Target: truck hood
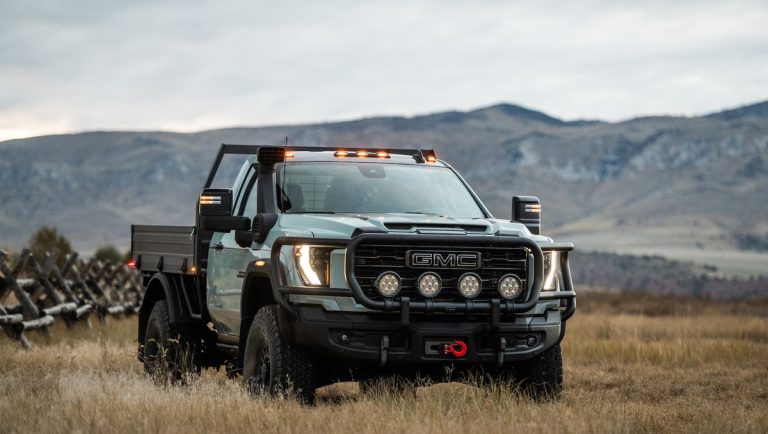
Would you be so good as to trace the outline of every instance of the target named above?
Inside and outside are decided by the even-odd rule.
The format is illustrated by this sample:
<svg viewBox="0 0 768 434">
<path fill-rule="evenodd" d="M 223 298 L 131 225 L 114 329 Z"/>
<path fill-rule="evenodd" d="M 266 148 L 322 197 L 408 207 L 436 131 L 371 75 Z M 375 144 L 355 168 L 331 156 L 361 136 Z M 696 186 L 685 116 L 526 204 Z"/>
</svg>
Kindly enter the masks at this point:
<svg viewBox="0 0 768 434">
<path fill-rule="evenodd" d="M 543 236 L 531 234 L 525 226 L 519 223 L 498 219 L 467 219 L 418 214 L 402 214 L 391 213 L 383 214 L 282 214 L 279 219 L 279 227 L 285 236 L 300 236 L 305 237 L 350 239 L 355 229 L 368 230 L 377 230 L 396 233 L 449 234 L 492 235 L 525 237 L 537 242 L 551 242 L 550 238 Z"/>
</svg>

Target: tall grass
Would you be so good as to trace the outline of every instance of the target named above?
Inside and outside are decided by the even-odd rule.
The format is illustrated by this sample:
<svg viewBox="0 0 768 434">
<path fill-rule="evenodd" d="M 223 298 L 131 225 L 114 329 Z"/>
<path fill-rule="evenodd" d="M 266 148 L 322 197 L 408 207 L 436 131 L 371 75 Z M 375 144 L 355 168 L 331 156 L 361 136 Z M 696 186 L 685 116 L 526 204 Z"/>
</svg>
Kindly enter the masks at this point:
<svg viewBox="0 0 768 434">
<path fill-rule="evenodd" d="M 453 383 L 418 388 L 415 394 L 392 395 L 383 390 L 361 395 L 356 384 L 346 383 L 323 388 L 316 406 L 306 407 L 289 398 L 250 397 L 240 384 L 227 379 L 223 372 L 204 371 L 199 379 L 185 386 L 158 387 L 146 377 L 136 358 L 135 321 L 113 321 L 109 327 L 84 330 L 74 335 L 63 329 L 54 329 L 55 337 L 71 336 L 63 340 L 35 339 L 36 349 L 21 352 L 4 338 L 0 338 L 0 432 L 290 432 L 353 432 L 358 433 L 405 432 L 436 433 L 469 432 L 583 433 L 612 432 L 768 432 L 768 309 L 736 309 L 732 306 L 713 305 L 663 313 L 651 308 L 656 301 L 627 300 L 636 305 L 646 303 L 648 312 L 624 312 L 590 293 L 570 324 L 564 346 L 566 391 L 558 402 L 536 403 L 517 395 L 501 385 L 479 388 Z"/>
</svg>

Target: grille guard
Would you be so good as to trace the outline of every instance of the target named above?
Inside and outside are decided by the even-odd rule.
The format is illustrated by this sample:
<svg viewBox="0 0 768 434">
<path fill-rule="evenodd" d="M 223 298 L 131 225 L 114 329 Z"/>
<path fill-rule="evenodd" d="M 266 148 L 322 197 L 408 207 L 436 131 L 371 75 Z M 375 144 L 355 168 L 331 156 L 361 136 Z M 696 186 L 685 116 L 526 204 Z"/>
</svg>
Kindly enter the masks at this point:
<svg viewBox="0 0 768 434">
<path fill-rule="evenodd" d="M 550 243 L 540 245 L 526 238 L 488 235 L 435 235 L 415 234 L 365 233 L 348 240 L 299 237 L 280 237 L 274 242 L 272 251 L 273 277 L 273 289 L 276 300 L 290 311 L 294 311 L 284 297 L 290 294 L 336 296 L 352 296 L 356 302 L 371 310 L 385 312 L 401 312 L 403 325 L 408 325 L 410 312 L 427 313 L 433 312 L 477 314 L 491 314 L 493 323 L 498 323 L 499 314 L 517 314 L 529 311 L 541 300 L 565 300 L 566 304 L 562 316 L 563 320 L 568 319 L 575 312 L 575 297 L 568 260 L 568 253 L 574 248 L 572 243 Z M 489 301 L 476 301 L 470 298 L 463 302 L 426 300 L 412 300 L 406 296 L 380 300 L 371 299 L 360 286 L 355 276 L 354 254 L 358 246 L 365 242 L 380 242 L 411 245 L 420 243 L 449 244 L 459 243 L 470 248 L 474 246 L 503 247 L 522 247 L 529 248 L 534 259 L 533 281 L 530 285 L 525 301 L 517 303 L 500 298 L 494 298 Z M 349 288 L 322 288 L 289 286 L 282 269 L 279 255 L 283 246 L 303 243 L 336 246 L 347 249 L 345 264 L 345 275 Z M 543 273 L 543 251 L 558 251 L 563 286 L 562 290 L 542 293 Z"/>
</svg>

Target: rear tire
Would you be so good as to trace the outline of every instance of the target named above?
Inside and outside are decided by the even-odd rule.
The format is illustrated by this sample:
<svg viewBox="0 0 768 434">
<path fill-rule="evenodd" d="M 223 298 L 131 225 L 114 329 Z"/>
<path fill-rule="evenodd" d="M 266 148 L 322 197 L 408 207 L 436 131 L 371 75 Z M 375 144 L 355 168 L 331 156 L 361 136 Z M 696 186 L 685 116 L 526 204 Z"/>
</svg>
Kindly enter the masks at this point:
<svg viewBox="0 0 768 434">
<path fill-rule="evenodd" d="M 261 307 L 254 318 L 249 331 L 245 347 L 243 373 L 245 387 L 253 394 L 264 392 L 274 395 L 285 393 L 294 393 L 302 403 L 311 404 L 315 402 L 315 389 L 318 383 L 315 362 L 307 351 L 284 338 L 280 332 L 278 318 L 278 307 L 274 305 Z"/>
<path fill-rule="evenodd" d="M 563 372 L 562 355 L 560 345 L 558 344 L 533 358 L 519 363 L 515 366 L 516 379 L 518 380 L 524 394 L 534 399 L 556 399 L 561 395 L 563 388 Z"/>
<path fill-rule="evenodd" d="M 158 383 L 175 382 L 186 379 L 189 373 L 197 373 L 199 368 L 194 363 L 194 349 L 190 346 L 188 341 L 182 338 L 176 331 L 170 321 L 168 307 L 165 300 L 159 300 L 154 305 L 147 321 L 142 359 L 145 371 L 149 375 Z"/>
</svg>

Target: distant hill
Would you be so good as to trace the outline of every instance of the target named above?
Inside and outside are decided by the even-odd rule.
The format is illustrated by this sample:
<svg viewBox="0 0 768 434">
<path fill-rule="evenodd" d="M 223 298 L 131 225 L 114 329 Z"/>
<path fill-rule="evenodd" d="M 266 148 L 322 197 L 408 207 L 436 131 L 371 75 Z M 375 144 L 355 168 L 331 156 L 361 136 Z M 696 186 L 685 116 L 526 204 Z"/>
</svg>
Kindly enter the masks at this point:
<svg viewBox="0 0 768 434">
<path fill-rule="evenodd" d="M 43 224 L 55 224 L 75 241 L 76 248 L 87 251 L 102 243 L 115 242 L 127 247 L 130 223 L 192 224 L 195 198 L 220 143 L 277 144 L 287 136 L 292 144 L 339 146 L 412 146 L 435 147 L 440 155 L 462 172 L 497 216 L 509 217 L 512 194 L 535 194 L 543 200 L 544 231 L 575 242 L 583 248 L 630 253 L 646 253 L 710 263 L 727 272 L 747 274 L 768 270 L 766 251 L 743 251 L 745 237 L 763 240 L 768 232 L 768 102 L 698 117 L 650 116 L 621 122 L 579 121 L 570 122 L 516 105 L 502 104 L 465 112 L 456 111 L 411 117 L 379 117 L 325 124 L 223 129 L 187 134 L 164 132 L 91 132 L 13 140 L 0 143 L 0 245 L 23 245 L 31 232 Z"/>
<path fill-rule="evenodd" d="M 578 251 L 574 253 L 570 261 L 573 279 L 578 291 L 588 290 L 665 295 L 717 299 L 768 299 L 768 275 L 745 278 L 725 278 L 718 275 L 718 269 L 713 266 L 698 266 L 690 262 L 672 261 L 659 256 L 620 255 L 611 253 Z"/>
</svg>

